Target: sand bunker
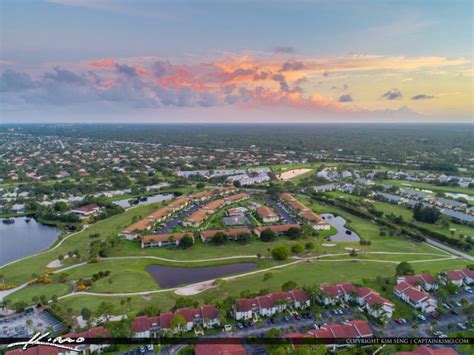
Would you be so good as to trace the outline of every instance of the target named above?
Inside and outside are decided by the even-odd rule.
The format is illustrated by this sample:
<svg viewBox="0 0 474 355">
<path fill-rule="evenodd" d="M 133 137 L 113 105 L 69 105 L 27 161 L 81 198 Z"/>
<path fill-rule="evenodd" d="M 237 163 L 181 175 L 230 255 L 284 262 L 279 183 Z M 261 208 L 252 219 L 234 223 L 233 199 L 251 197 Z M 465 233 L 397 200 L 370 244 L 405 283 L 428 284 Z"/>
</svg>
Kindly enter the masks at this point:
<svg viewBox="0 0 474 355">
<path fill-rule="evenodd" d="M 61 266 L 62 266 L 61 261 L 58 259 L 56 259 L 47 264 L 47 268 L 57 268 Z M 66 255 L 64 258 L 65 259 L 69 258 L 70 257 Z"/>
<path fill-rule="evenodd" d="M 279 180 L 286 181 L 290 180 L 300 175 L 305 174 L 313 170 L 314 169 L 294 169 L 296 170 L 291 170 L 281 173 L 278 177 Z"/>
<path fill-rule="evenodd" d="M 179 295 L 185 296 L 194 295 L 202 292 L 208 289 L 215 287 L 214 285 L 213 287 L 213 281 L 207 281 L 209 282 L 205 282 L 180 288 L 175 291 L 176 294 Z"/>
</svg>

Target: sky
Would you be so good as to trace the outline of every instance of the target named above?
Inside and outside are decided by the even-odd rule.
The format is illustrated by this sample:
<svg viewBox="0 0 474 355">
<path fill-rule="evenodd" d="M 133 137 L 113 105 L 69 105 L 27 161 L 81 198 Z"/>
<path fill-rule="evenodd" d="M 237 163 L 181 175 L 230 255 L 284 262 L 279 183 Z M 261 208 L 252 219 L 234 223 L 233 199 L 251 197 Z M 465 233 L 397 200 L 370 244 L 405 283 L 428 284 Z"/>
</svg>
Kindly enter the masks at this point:
<svg viewBox="0 0 474 355">
<path fill-rule="evenodd" d="M 473 122 L 473 2 L 466 0 L 357 0 L 252 0 L 188 0 L 1 0 L 0 7 L 0 122 L 167 122 L 257 123 L 266 122 L 286 123 L 307 122 Z"/>
</svg>

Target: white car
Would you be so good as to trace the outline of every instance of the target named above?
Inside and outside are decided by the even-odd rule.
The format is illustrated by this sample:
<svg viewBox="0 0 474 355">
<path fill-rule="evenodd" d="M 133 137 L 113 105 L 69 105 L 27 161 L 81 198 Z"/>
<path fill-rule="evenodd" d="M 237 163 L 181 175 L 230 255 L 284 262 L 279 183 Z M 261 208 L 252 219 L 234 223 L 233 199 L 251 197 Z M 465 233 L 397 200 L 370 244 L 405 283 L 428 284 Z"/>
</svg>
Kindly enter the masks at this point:
<svg viewBox="0 0 474 355">
<path fill-rule="evenodd" d="M 465 330 L 468 328 L 463 324 L 461 323 L 457 323 L 457 325 L 460 329 Z"/>
</svg>

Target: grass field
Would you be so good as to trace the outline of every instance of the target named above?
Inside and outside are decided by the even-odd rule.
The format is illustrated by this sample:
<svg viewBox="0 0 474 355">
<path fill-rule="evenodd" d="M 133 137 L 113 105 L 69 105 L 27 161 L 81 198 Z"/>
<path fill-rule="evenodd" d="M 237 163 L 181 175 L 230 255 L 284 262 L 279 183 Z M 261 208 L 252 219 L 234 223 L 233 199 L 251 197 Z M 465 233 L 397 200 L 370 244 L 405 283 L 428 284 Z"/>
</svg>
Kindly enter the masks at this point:
<svg viewBox="0 0 474 355">
<path fill-rule="evenodd" d="M 133 217 L 141 218 L 148 215 L 157 208 L 163 204 L 160 203 L 137 207 L 127 210 L 126 212 L 96 223 L 84 231 L 68 238 L 61 246 L 54 250 L 30 257 L 7 266 L 0 268 L 0 273 L 5 274 L 6 283 L 16 285 L 26 282 L 32 279 L 32 272 L 37 274 L 51 270 L 46 268 L 47 264 L 53 260 L 57 259 L 58 255 L 65 255 L 70 251 L 78 250 L 82 256 L 86 256 L 88 246 L 90 242 L 89 235 L 93 233 L 99 233 L 101 237 L 96 239 L 103 239 L 120 231 L 132 223 Z"/>
<path fill-rule="evenodd" d="M 273 277 L 264 282 L 262 273 L 244 277 L 223 283 L 219 288 L 213 288 L 192 297 L 193 301 L 197 301 L 201 305 L 207 303 L 214 303 L 229 296 L 239 297 L 241 291 L 245 290 L 256 291 L 267 288 L 271 291 L 281 290 L 281 285 L 290 280 L 296 282 L 299 287 L 309 285 L 347 281 L 358 283 L 362 283 L 364 279 L 372 279 L 378 276 L 395 276 L 395 264 L 376 264 L 362 261 L 352 262 L 321 262 L 315 261 L 308 263 L 304 262 L 271 272 Z M 120 300 L 126 297 L 107 297 L 78 295 L 60 300 L 64 306 L 72 308 L 74 312 L 79 312 L 83 306 L 95 310 L 102 301 L 113 302 L 116 307 L 116 314 L 128 313 L 126 309 L 120 305 Z M 155 305 L 163 311 L 170 309 L 178 296 L 171 291 L 147 296 L 132 296 L 132 304 L 130 312 L 137 312 L 151 305 Z M 419 263 L 412 265 L 416 272 L 428 271 L 433 274 L 443 270 L 466 267 L 465 261 L 455 259 L 446 261 Z"/>
<path fill-rule="evenodd" d="M 12 306 L 19 301 L 23 301 L 29 304 L 33 304 L 32 298 L 36 296 L 37 297 L 43 296 L 44 294 L 49 301 L 53 295 L 60 296 L 70 293 L 72 290 L 72 286 L 68 284 L 58 283 L 53 284 L 39 285 L 31 286 L 24 288 L 10 295 L 6 298 L 10 301 Z"/>
<path fill-rule="evenodd" d="M 409 188 L 409 187 L 427 190 L 430 190 L 434 192 L 462 193 L 463 194 L 474 195 L 474 189 L 468 188 L 457 187 L 447 186 L 439 186 L 432 184 L 423 183 L 417 182 L 410 182 L 402 180 L 383 180 L 383 184 L 390 184 L 399 187 L 405 188 Z"/>
</svg>

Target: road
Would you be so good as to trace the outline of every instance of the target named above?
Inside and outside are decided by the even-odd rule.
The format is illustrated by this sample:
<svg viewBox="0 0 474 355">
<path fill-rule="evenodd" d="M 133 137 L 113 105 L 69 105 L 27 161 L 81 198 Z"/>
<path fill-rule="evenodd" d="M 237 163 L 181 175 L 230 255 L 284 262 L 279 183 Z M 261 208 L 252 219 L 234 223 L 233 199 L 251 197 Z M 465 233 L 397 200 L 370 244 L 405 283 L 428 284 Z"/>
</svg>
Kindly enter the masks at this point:
<svg viewBox="0 0 474 355">
<path fill-rule="evenodd" d="M 431 239 L 427 238 L 426 239 L 427 243 L 437 247 L 453 254 L 469 260 L 474 262 L 474 256 L 465 253 L 441 243 Z"/>
</svg>

